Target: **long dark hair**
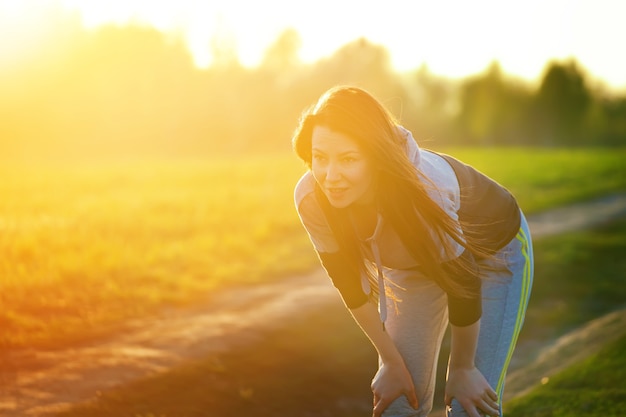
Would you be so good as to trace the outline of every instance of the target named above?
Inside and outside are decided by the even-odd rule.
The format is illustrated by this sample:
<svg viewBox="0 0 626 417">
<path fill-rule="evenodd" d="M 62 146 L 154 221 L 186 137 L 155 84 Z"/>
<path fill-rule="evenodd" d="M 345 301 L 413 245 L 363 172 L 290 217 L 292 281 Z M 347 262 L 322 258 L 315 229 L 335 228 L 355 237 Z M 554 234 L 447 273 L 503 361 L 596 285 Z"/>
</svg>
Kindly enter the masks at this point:
<svg viewBox="0 0 626 417">
<path fill-rule="evenodd" d="M 330 89 L 321 96 L 317 103 L 304 112 L 293 137 L 293 146 L 296 153 L 311 170 L 312 164 L 312 133 L 315 126 L 323 126 L 348 136 L 357 142 L 372 161 L 377 170 L 377 204 L 386 221 L 392 226 L 409 252 L 427 275 L 433 279 L 445 290 L 459 297 L 475 296 L 466 287 L 455 281 L 442 265 L 442 260 L 455 259 L 455 241 L 475 255 L 484 256 L 485 251 L 462 235 L 458 222 L 454 221 L 429 195 L 428 191 L 435 187 L 411 162 L 406 151 L 406 141 L 394 117 L 379 101 L 366 91 L 357 87 L 341 86 Z M 345 210 L 332 207 L 322 192 L 317 192 L 318 198 L 340 246 L 350 261 L 357 262 L 362 266 L 365 262 L 354 229 L 346 226 L 349 222 L 344 221 Z M 448 263 L 449 268 L 458 268 L 469 273 L 476 272 L 464 256 Z"/>
</svg>

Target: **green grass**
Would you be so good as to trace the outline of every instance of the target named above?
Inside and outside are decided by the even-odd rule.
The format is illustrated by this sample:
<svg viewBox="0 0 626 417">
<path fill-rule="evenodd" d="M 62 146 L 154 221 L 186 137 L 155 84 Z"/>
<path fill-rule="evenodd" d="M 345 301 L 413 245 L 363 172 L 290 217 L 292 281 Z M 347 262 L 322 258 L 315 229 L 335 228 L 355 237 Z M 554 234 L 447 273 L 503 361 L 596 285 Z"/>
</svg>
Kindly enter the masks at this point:
<svg viewBox="0 0 626 417">
<path fill-rule="evenodd" d="M 600 196 L 620 190 L 626 190 L 626 172 L 625 167 L 626 149 L 622 148 L 593 149 L 509 148 L 504 149 L 490 148 L 488 149 L 449 149 L 443 151 L 466 161 L 504 185 L 514 193 L 526 213 L 532 213 L 556 206 Z"/>
<path fill-rule="evenodd" d="M 297 160 L 282 156 L 232 161 L 149 161 L 87 166 L 2 166 L 0 190 L 0 312 L 1 342 L 6 346 L 31 346 L 90 336 L 107 331 L 125 318 L 145 314 L 159 307 L 205 301 L 217 287 L 228 285 L 249 285 L 311 268 L 317 261 L 309 252 L 310 245 L 293 208 L 292 188 L 304 168 Z"/>
<path fill-rule="evenodd" d="M 596 354 L 558 374 L 550 378 L 545 384 L 538 387 L 525 396 L 511 401 L 507 403 L 506 412 L 506 417 L 521 417 L 525 416 L 542 417 L 614 417 L 623 416 L 626 405 L 626 337 L 623 337 Z"/>
<path fill-rule="evenodd" d="M 184 305 L 207 300 L 219 288 L 230 285 L 253 285 L 315 267 L 318 263 L 293 207 L 292 189 L 304 168 L 294 155 L 287 155 L 206 160 L 149 160 L 108 163 L 18 163 L 4 160 L 0 166 L 0 276 L 0 347 L 53 345 L 109 332 L 128 318 L 143 315 L 167 305 Z M 626 189 L 626 148 L 609 150 L 461 149 L 448 151 L 481 169 L 513 191 L 524 209 L 529 213 L 568 202 Z"/>
<path fill-rule="evenodd" d="M 518 344 L 531 340 L 552 340 L 592 319 L 624 306 L 626 298 L 626 287 L 623 283 L 626 272 L 626 219 L 622 219 L 592 231 L 581 231 L 548 238 L 535 242 L 535 280 L 524 326 Z M 532 416 L 536 417 L 621 416 L 626 402 L 626 338 L 623 337 L 600 352 L 549 379 L 548 383 L 537 388 L 529 394 L 506 403 L 504 408 L 506 417 Z"/>
<path fill-rule="evenodd" d="M 212 415 L 223 417 L 250 415 L 258 417 L 320 415 L 354 417 L 371 415 L 369 382 L 376 369 L 376 353 L 337 299 L 336 303 L 300 318 L 289 327 L 267 333 L 253 345 L 215 354 L 153 378 L 148 378 L 103 394 L 97 400 L 62 413 L 58 417 L 132 416 L 189 417 Z M 622 306 L 626 289 L 621 284 L 626 272 L 626 219 L 600 229 L 567 234 L 536 242 L 535 248 L 537 272 L 527 318 L 519 343 L 529 339 L 550 340 L 573 326 Z M 508 402 L 503 406 L 507 417 L 527 416 L 620 416 L 625 405 L 626 339 L 622 338 L 598 354 L 551 378 L 548 383 L 527 396 Z M 439 386 L 434 402 L 441 408 L 443 393 Z M 553 316 L 555 300 L 560 300 L 559 314 Z M 611 266 L 599 268 L 601 262 Z M 551 317 L 547 322 L 541 317 Z"/>
<path fill-rule="evenodd" d="M 623 255 L 626 251 L 626 220 L 620 220 L 592 232 L 586 231 L 573 232 L 562 236 L 555 236 L 534 242 L 535 264 L 535 280 L 523 331 L 519 338 L 553 338 L 572 328 L 612 310 L 624 304 L 626 299 L 626 287 L 623 283 L 626 276 L 626 260 Z"/>
</svg>

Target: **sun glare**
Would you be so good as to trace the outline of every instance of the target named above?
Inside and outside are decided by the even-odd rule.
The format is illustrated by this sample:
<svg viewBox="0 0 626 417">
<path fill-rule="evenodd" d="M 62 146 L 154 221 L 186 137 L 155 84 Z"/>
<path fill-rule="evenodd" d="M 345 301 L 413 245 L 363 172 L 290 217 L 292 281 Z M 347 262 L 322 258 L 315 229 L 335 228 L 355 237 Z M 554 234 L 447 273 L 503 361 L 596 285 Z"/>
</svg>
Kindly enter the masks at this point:
<svg viewBox="0 0 626 417">
<path fill-rule="evenodd" d="M 109 23 L 121 24 L 134 23 L 150 25 L 168 35 L 184 40 L 198 67 L 207 67 L 216 59 L 237 59 L 243 65 L 252 67 L 260 63 L 268 47 L 288 28 L 295 28 L 302 38 L 300 57 L 304 62 L 313 62 L 334 52 L 343 45 L 362 37 L 387 48 L 393 65 L 400 70 L 415 69 L 425 63 L 433 73 L 454 77 L 461 77 L 484 70 L 493 60 L 498 60 L 505 71 L 527 79 L 536 79 L 550 59 L 578 58 L 589 71 L 619 87 L 626 84 L 624 63 L 615 61 L 619 40 L 625 36 L 620 20 L 626 11 L 626 4 L 609 0 L 580 1 L 576 2 L 532 0 L 520 3 L 479 0 L 472 2 L 448 0 L 416 4 L 414 13 L 406 13 L 407 3 L 400 0 L 389 0 L 381 10 L 356 0 L 319 0 L 314 5 L 272 0 L 257 2 L 232 0 L 159 2 L 143 0 L 27 0 L 23 1 L 0 1 L 0 66 L 29 54 L 45 33 L 46 17 L 55 7 L 79 13 L 84 27 L 93 28 Z"/>
<path fill-rule="evenodd" d="M 228 1 L 204 2 L 185 0 L 175 2 L 131 1 L 61 0 L 65 7 L 79 11 L 82 17 L 83 23 L 87 28 L 94 28 L 107 23 L 125 24 L 129 23 L 148 24 L 168 34 L 183 37 L 198 67 L 205 67 L 211 64 L 216 54 L 236 56 L 243 65 L 253 66 L 259 63 L 267 46 L 277 37 L 282 29 L 279 23 L 271 18 L 258 19 L 259 15 L 267 12 L 263 5 L 252 3 L 246 5 L 246 13 L 242 13 L 241 3 Z"/>
<path fill-rule="evenodd" d="M 27 3 L 4 1 L 0 1 L 0 69 L 9 69 L 24 60 L 29 58 L 31 54 L 35 53 L 37 47 L 45 36 L 49 28 L 47 24 L 49 13 L 54 12 L 50 7 L 39 8 Z"/>
</svg>

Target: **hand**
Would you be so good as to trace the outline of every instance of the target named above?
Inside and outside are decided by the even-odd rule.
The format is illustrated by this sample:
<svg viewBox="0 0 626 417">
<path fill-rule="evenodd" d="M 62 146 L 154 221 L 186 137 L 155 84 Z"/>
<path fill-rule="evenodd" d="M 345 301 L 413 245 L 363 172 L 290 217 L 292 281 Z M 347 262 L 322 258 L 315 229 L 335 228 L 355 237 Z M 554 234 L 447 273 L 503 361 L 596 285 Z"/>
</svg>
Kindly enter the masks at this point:
<svg viewBox="0 0 626 417">
<path fill-rule="evenodd" d="M 491 416 L 499 416 L 499 411 L 498 398 L 496 393 L 479 370 L 475 368 L 449 370 L 445 391 L 445 404 L 450 407 L 453 397 L 457 400 L 465 410 L 470 417 L 480 417 L 479 411 Z"/>
<path fill-rule="evenodd" d="M 418 402 L 413 382 L 410 374 L 402 362 L 397 364 L 384 364 L 380 367 L 373 380 L 371 386 L 373 394 L 374 407 L 373 412 L 373 417 L 380 417 L 386 408 L 395 400 L 402 395 L 406 396 L 409 403 L 413 408 L 418 409 Z"/>
</svg>

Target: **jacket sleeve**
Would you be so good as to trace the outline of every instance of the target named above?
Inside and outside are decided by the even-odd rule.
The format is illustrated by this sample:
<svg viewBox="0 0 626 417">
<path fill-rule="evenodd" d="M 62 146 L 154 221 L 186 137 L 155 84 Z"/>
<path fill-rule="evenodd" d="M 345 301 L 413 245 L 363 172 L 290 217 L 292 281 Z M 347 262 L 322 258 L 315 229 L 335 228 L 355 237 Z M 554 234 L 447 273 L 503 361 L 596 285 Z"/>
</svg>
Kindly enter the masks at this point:
<svg viewBox="0 0 626 417">
<path fill-rule="evenodd" d="M 481 280 L 478 274 L 478 268 L 473 256 L 469 251 L 466 250 L 460 255 L 459 259 L 443 263 L 443 267 L 445 271 L 451 278 L 462 286 L 467 292 L 467 296 L 459 296 L 447 291 L 448 300 L 449 320 L 452 325 L 463 327 L 474 323 L 479 320 L 482 314 L 482 305 Z M 458 261 L 461 261 L 468 265 L 472 266 L 473 271 L 468 271 L 460 266 Z"/>
<path fill-rule="evenodd" d="M 313 192 L 312 176 L 306 174 L 296 187 L 295 196 L 296 208 L 302 224 L 307 232 L 321 263 L 332 282 L 339 292 L 347 308 L 356 308 L 366 303 L 368 298 L 361 285 L 361 272 L 359 266 L 349 262 L 339 248 L 338 243 Z"/>
<path fill-rule="evenodd" d="M 461 245 L 450 240 L 449 244 L 456 247 L 455 254 L 456 258 L 450 258 L 444 249 L 447 245 L 441 244 L 442 251 L 441 256 L 445 260 L 442 265 L 447 275 L 462 286 L 470 296 L 460 297 L 445 289 L 448 294 L 448 306 L 450 323 L 457 326 L 466 326 L 474 323 L 480 318 L 482 313 L 481 282 L 473 255 Z M 426 180 L 434 184 L 429 193 L 430 197 L 448 214 L 453 221 L 457 222 L 459 232 L 464 235 L 465 231 L 461 225 L 460 215 L 462 194 L 461 185 L 454 169 L 442 156 L 429 151 L 420 152 L 421 157 L 419 167 Z M 460 267 L 459 261 L 468 266 L 472 266 L 473 272 Z M 471 188 L 465 188 L 465 192 L 472 192 Z"/>
<path fill-rule="evenodd" d="M 361 283 L 361 272 L 357 266 L 347 262 L 340 252 L 334 253 L 318 253 L 319 258 L 330 279 L 339 292 L 346 307 L 353 309 L 364 305 L 368 300 L 368 296 L 363 290 Z"/>
</svg>

